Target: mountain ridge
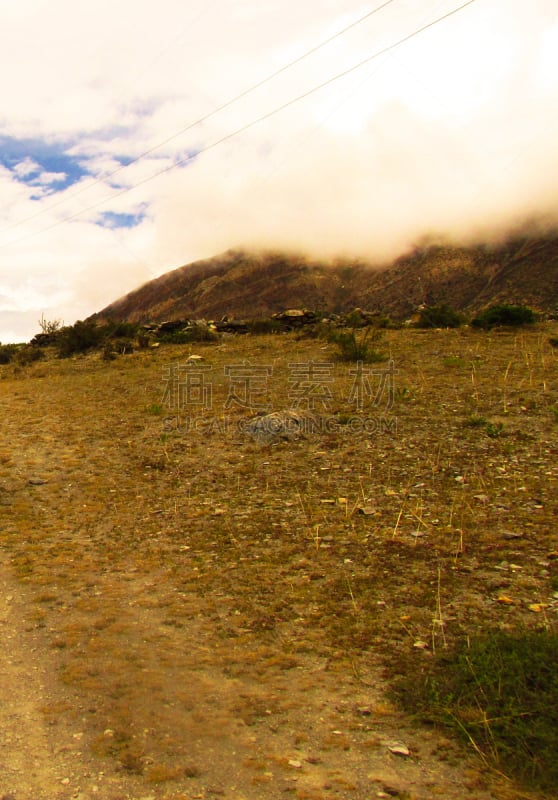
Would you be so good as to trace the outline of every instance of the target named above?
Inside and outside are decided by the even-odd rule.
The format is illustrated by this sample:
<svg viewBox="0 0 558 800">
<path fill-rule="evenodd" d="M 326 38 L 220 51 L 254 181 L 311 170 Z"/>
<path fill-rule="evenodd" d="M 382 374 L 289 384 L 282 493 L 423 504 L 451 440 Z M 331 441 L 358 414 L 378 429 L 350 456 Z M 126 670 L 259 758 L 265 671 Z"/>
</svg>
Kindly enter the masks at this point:
<svg viewBox="0 0 558 800">
<path fill-rule="evenodd" d="M 414 249 L 381 269 L 361 260 L 335 260 L 330 263 L 281 252 L 230 250 L 218 256 L 184 265 L 142 285 L 90 317 L 95 321 L 112 320 L 141 324 L 191 318 L 219 319 L 225 316 L 240 319 L 262 318 L 293 307 L 340 314 L 358 307 L 372 311 L 379 311 L 401 319 L 410 315 L 420 304 L 433 305 L 446 304 L 460 312 L 475 313 L 493 303 L 515 303 L 528 305 L 542 312 L 556 311 L 558 307 L 558 234 L 542 237 L 517 237 L 499 245 L 451 246 L 438 244 Z"/>
</svg>

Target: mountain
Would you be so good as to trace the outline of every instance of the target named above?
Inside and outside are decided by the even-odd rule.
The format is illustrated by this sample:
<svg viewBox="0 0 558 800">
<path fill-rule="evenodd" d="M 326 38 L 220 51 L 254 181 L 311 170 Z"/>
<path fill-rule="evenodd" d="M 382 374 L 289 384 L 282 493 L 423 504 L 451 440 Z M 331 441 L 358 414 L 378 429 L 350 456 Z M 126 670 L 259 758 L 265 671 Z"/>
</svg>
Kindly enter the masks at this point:
<svg viewBox="0 0 558 800">
<path fill-rule="evenodd" d="M 378 310 L 397 318 L 406 318 L 422 303 L 429 305 L 447 304 L 456 310 L 468 313 L 476 312 L 491 304 L 508 302 L 528 305 L 539 311 L 556 311 L 558 307 L 558 236 L 534 237 L 515 237 L 498 246 L 479 245 L 471 247 L 433 246 L 418 248 L 380 269 L 359 261 L 337 261 L 330 264 L 281 253 L 256 253 L 232 250 L 220 256 L 180 267 L 139 287 L 91 317 L 95 320 L 125 320 L 141 324 L 182 319 L 218 319 L 225 315 L 238 319 L 264 317 L 289 308 L 307 308 L 318 311 L 341 312 L 359 307 L 371 311 Z"/>
</svg>

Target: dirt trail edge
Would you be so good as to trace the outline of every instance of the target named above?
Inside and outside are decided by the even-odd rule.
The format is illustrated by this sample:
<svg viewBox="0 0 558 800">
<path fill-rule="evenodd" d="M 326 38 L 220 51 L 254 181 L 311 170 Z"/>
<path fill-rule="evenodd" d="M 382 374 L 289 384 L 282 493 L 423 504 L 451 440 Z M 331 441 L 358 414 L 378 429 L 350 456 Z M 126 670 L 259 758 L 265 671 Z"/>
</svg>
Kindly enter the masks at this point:
<svg viewBox="0 0 558 800">
<path fill-rule="evenodd" d="M 64 766 L 53 754 L 51 738 L 41 709 L 46 703 L 45 682 L 48 678 L 46 662 L 37 651 L 32 633 L 24 630 L 22 619 L 23 612 L 20 590 L 13 578 L 10 569 L 0 556 L 0 627 L 2 646 L 0 673 L 0 792 L 19 798 L 45 798 L 58 797 L 57 791 L 62 789 L 61 781 L 65 779 Z"/>
<path fill-rule="evenodd" d="M 70 705 L 73 699 L 56 679 L 55 655 L 48 652 L 45 633 L 30 626 L 27 617 L 26 588 L 14 578 L 4 555 L 0 553 L 0 630 L 3 644 L 0 677 L 0 799 L 10 800 L 123 799 L 132 800 L 174 797 L 172 790 L 142 785 L 141 779 L 105 773 L 101 762 L 84 750 L 78 726 L 62 718 L 55 725 L 45 711 L 56 705 Z M 447 740 L 427 730 L 413 730 L 402 716 L 387 704 L 374 725 L 369 728 L 370 743 L 366 755 L 347 752 L 349 748 L 336 748 L 316 759 L 291 760 L 284 765 L 292 771 L 291 788 L 285 780 L 281 791 L 295 791 L 297 797 L 322 797 L 317 788 L 334 775 L 338 783 L 336 794 L 340 797 L 362 796 L 351 783 L 351 777 L 366 771 L 372 797 L 396 797 L 420 800 L 436 796 L 493 800 L 494 794 L 480 788 L 478 771 L 462 762 Z M 316 694 L 303 715 L 291 714 L 290 724 L 296 728 L 306 726 L 309 733 L 324 720 L 328 708 L 333 717 L 355 703 L 362 703 L 364 719 L 369 713 L 367 702 L 377 710 L 381 708 L 381 686 L 367 689 L 368 681 L 345 681 L 346 686 L 331 686 L 326 670 L 311 694 Z M 270 786 L 241 785 L 241 781 L 219 793 L 236 800 L 262 792 L 262 796 L 275 796 Z M 288 738 L 264 729 L 261 737 L 280 752 L 289 752 Z M 241 737 L 237 740 L 228 771 L 243 752 Z M 310 781 L 305 780 L 303 765 L 310 766 L 314 773 Z M 408 759 L 404 751 L 408 743 L 414 756 Z M 327 701 L 337 695 L 337 704 L 334 709 Z M 179 797 L 207 797 L 206 792 L 199 793 Z M 447 746 L 452 751 L 448 762 Z M 375 679 L 371 672 L 366 678 Z"/>
</svg>

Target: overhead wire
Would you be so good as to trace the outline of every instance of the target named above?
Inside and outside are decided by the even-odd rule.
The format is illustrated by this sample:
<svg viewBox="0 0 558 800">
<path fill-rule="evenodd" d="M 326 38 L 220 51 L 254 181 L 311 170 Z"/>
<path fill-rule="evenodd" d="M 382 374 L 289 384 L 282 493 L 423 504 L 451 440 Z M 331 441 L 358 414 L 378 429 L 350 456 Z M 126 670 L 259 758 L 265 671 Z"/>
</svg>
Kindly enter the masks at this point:
<svg viewBox="0 0 558 800">
<path fill-rule="evenodd" d="M 184 134 L 198 126 L 203 124 L 216 115 L 222 112 L 293 67 L 317 52 L 382 10 L 397 0 L 386 0 L 381 5 L 370 11 L 302 54 L 242 91 L 201 117 L 190 123 L 163 140 L 154 145 L 120 166 L 51 204 L 47 208 L 43 208 L 1 229 L 0 233 L 6 232 L 47 213 L 100 184 L 105 183 L 129 167 L 134 165 Z"/>
<path fill-rule="evenodd" d="M 334 75 L 317 85 L 256 118 L 196 151 L 195 157 L 203 154 L 241 134 L 339 80 L 349 75 L 373 61 L 455 15 L 474 4 L 478 0 L 468 0 L 466 2 L 426 24 L 361 60 L 352 66 Z M 23 240 L 41 234 L 84 215 L 93 210 L 114 200 L 179 167 L 183 166 L 193 159 L 194 155 L 189 155 L 163 168 L 109 197 L 88 206 L 38 231 L 28 234 L 8 244 L 13 245 Z"/>
</svg>

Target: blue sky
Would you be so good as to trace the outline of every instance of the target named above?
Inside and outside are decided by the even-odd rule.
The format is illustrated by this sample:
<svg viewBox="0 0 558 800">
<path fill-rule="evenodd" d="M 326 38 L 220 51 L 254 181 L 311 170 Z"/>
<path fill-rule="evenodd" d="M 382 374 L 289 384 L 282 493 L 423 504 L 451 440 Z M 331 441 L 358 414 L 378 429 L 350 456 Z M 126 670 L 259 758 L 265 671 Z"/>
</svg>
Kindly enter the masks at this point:
<svg viewBox="0 0 558 800">
<path fill-rule="evenodd" d="M 3 43 L 0 67 L 0 341 L 31 339 L 41 315 L 70 322 L 87 316 L 138 285 L 177 266 L 236 246 L 298 249 L 319 256 L 353 255 L 381 264 L 405 251 L 426 234 L 461 242 L 495 239 L 530 217 L 554 221 L 558 109 L 558 11 L 554 0 L 480 0 L 379 58 L 369 57 L 460 5 L 458 0 L 394 0 L 372 16 L 373 4 L 351 0 L 268 1 L 146 0 L 57 0 L 57 14 L 45 0 L 19 0 L 0 8 Z M 227 102 L 366 15 L 366 19 L 237 102 Z M 366 64 L 257 125 L 250 123 L 362 61 Z M 187 153 L 198 154 L 187 163 L 173 168 Z"/>
<path fill-rule="evenodd" d="M 64 142 L 53 144 L 41 140 L 25 139 L 20 139 L 7 136 L 0 136 L 0 164 L 10 171 L 15 179 L 32 187 L 43 187 L 45 191 L 49 190 L 53 192 L 60 191 L 76 183 L 88 173 L 80 160 L 72 157 L 68 152 L 68 145 Z"/>
</svg>

